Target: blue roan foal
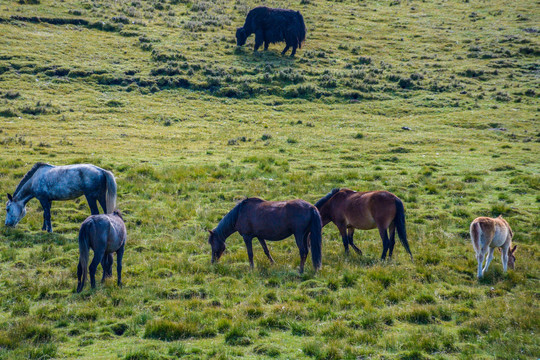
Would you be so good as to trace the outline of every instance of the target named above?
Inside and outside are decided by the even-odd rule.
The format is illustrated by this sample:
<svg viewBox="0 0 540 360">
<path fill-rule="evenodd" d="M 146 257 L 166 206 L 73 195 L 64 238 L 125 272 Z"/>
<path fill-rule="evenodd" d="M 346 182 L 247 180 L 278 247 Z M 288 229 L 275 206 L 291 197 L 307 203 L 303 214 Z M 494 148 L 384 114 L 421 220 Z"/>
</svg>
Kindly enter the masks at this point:
<svg viewBox="0 0 540 360">
<path fill-rule="evenodd" d="M 90 273 L 91 287 L 95 289 L 95 275 L 98 264 L 102 263 L 103 273 L 102 283 L 107 278 L 112 276 L 113 253 L 116 252 L 117 256 L 117 268 L 118 286 L 121 286 L 121 279 L 122 261 L 126 239 L 126 228 L 121 214 L 119 210 L 114 210 L 113 214 L 91 215 L 82 223 L 79 234 L 79 247 L 80 255 L 77 274 L 78 276 L 78 283 L 77 292 L 81 292 L 85 284 L 88 266 L 89 248 L 93 249 L 94 256 L 89 268 Z"/>
</svg>

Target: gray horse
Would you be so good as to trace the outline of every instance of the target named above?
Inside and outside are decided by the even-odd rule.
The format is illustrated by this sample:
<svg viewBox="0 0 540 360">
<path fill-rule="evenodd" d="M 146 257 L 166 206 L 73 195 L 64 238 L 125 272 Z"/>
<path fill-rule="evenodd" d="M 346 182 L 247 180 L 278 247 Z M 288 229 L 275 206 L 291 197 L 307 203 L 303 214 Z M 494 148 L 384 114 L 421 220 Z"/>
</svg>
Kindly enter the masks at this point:
<svg viewBox="0 0 540 360">
<path fill-rule="evenodd" d="M 95 275 L 98 264 L 101 263 L 103 270 L 102 282 L 107 278 L 112 276 L 113 254 L 115 251 L 117 255 L 117 268 L 118 286 L 121 286 L 121 279 L 122 261 L 126 239 L 126 228 L 121 214 L 119 210 L 115 210 L 112 214 L 94 215 L 90 216 L 82 223 L 79 234 L 79 247 L 80 255 L 77 274 L 78 278 L 77 293 L 81 292 L 85 284 L 88 268 L 89 248 L 93 249 L 94 256 L 89 268 L 90 273 L 91 287 L 95 289 Z"/>
<path fill-rule="evenodd" d="M 5 222 L 6 226 L 14 227 L 26 214 L 26 203 L 36 197 L 40 202 L 44 211 L 44 220 L 42 229 L 52 233 L 51 217 L 50 210 L 52 201 L 59 200 L 69 200 L 85 195 L 92 215 L 99 214 L 97 203 L 98 200 L 105 214 L 115 210 L 117 189 L 115 178 L 111 172 L 90 164 L 82 164 L 62 166 L 54 166 L 49 164 L 38 162 L 32 168 L 21 180 L 13 195 L 7 194 L 8 200 L 6 208 L 7 213 Z"/>
</svg>

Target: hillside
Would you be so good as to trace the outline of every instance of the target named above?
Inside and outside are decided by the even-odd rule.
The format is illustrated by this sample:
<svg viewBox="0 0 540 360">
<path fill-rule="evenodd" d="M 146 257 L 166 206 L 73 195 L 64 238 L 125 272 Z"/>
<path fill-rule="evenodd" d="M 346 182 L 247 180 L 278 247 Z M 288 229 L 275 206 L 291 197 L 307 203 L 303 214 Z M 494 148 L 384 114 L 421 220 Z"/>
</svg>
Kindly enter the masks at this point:
<svg viewBox="0 0 540 360">
<path fill-rule="evenodd" d="M 540 357 L 539 325 L 540 126 L 538 112 L 540 53 L 538 1 L 326 1 L 268 2 L 264 5 L 301 10 L 308 28 L 307 41 L 294 58 L 280 56 L 283 44 L 272 45 L 267 52 L 252 53 L 253 35 L 244 47 L 236 48 L 234 34 L 256 2 L 218 0 L 92 1 L 12 0 L 0 2 L 0 193 L 12 193 L 23 175 L 38 161 L 54 164 L 91 163 L 112 171 L 118 183 L 118 205 L 125 215 L 128 232 L 122 289 L 112 280 L 76 295 L 79 224 L 90 214 L 85 198 L 52 204 L 53 234 L 41 232 L 43 210 L 35 199 L 27 205 L 28 214 L 15 229 L 0 228 L 0 358 L 187 359 L 272 358 L 295 359 L 499 359 L 534 359 Z M 332 223 L 323 229 L 323 270 L 314 274 L 309 259 L 304 275 L 298 275 L 299 253 L 292 238 L 268 245 L 277 264 L 271 265 L 258 244 L 254 245 L 255 269 L 251 272 L 243 240 L 237 233 L 227 240 L 227 250 L 219 264 L 211 266 L 207 232 L 243 197 L 260 196 L 268 201 L 301 198 L 314 203 L 335 187 L 392 191 L 404 201 L 409 239 L 415 262 L 409 260 L 402 245 L 397 243 L 393 261 L 380 262 L 382 246 L 377 230 L 355 231 L 355 242 L 365 255 L 345 255 L 338 231 Z M 469 237 L 469 224 L 475 217 L 501 214 L 511 223 L 518 248 L 516 270 L 503 274 L 500 256 L 496 255 L 485 279 L 476 280 L 476 261 Z"/>
</svg>

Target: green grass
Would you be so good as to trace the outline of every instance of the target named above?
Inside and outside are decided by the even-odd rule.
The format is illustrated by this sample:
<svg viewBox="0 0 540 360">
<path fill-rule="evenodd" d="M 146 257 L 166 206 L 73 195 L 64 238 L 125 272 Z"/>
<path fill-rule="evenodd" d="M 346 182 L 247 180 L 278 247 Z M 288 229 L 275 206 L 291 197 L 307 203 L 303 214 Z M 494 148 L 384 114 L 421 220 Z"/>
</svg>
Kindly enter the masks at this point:
<svg viewBox="0 0 540 360">
<path fill-rule="evenodd" d="M 538 302 L 539 254 L 540 128 L 538 124 L 538 12 L 534 2 L 399 1 L 300 1 L 288 4 L 269 4 L 301 10 L 308 28 L 307 41 L 294 59 L 279 56 L 283 44 L 272 45 L 267 53 L 252 54 L 253 36 L 241 50 L 235 47 L 234 32 L 256 2 L 206 1 L 6 1 L 0 4 L 0 189 L 10 193 L 35 161 L 65 164 L 88 162 L 114 171 L 119 187 L 118 204 L 125 216 L 128 233 L 122 288 L 113 279 L 76 295 L 77 230 L 89 212 L 85 198 L 52 204 L 53 235 L 41 232 L 42 212 L 37 201 L 28 203 L 28 214 L 16 229 L 0 228 L 0 359 L 32 358 L 207 359 L 249 358 L 342 359 L 536 358 L 540 355 Z M 314 202 L 335 187 L 392 191 L 405 202 L 409 240 L 416 261 L 411 262 L 398 242 L 392 261 L 379 262 L 382 246 L 377 231 L 355 231 L 355 241 L 365 255 L 345 254 L 335 225 L 323 229 L 323 269 L 315 275 L 308 264 L 306 274 L 298 275 L 299 253 L 292 239 L 268 245 L 277 264 L 271 265 L 259 245 L 255 245 L 255 271 L 250 271 L 244 244 L 237 233 L 227 241 L 227 250 L 219 264 L 211 266 L 207 232 L 244 196 L 259 196 L 269 200 L 300 198 Z M 518 246 L 516 270 L 504 275 L 498 253 L 484 279 L 476 280 L 476 261 L 467 231 L 474 217 L 501 214 L 511 223 Z"/>
</svg>

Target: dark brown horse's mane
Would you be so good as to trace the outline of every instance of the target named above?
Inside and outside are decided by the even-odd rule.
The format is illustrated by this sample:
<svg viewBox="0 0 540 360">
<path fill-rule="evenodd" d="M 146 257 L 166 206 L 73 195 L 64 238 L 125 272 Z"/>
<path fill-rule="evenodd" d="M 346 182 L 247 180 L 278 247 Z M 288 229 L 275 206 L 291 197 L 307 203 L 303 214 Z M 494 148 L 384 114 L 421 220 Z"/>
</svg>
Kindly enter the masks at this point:
<svg viewBox="0 0 540 360">
<path fill-rule="evenodd" d="M 40 162 L 38 162 L 26 173 L 18 185 L 13 195 L 14 198 L 17 195 L 19 191 L 24 185 L 34 174 L 38 169 L 44 166 L 53 166 L 51 165 L 46 163 Z"/>
<path fill-rule="evenodd" d="M 322 198 L 316 203 L 315 202 L 315 207 L 320 210 L 321 207 L 331 198 L 338 192 L 340 191 L 340 188 L 334 188 L 326 195 Z"/>
<path fill-rule="evenodd" d="M 234 232 L 234 230 L 240 209 L 244 203 L 250 199 L 250 197 L 239 202 L 230 212 L 226 214 L 218 224 L 214 231 L 216 233 L 219 240 L 224 242 L 227 237 Z"/>
</svg>

